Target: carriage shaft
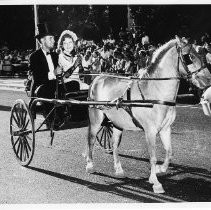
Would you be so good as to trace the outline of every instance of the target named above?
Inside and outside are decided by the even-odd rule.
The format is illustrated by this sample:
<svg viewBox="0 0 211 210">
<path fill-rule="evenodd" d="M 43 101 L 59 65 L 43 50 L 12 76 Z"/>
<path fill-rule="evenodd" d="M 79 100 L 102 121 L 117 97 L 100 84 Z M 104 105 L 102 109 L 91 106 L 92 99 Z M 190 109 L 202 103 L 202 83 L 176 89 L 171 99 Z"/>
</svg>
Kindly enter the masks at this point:
<svg viewBox="0 0 211 210">
<path fill-rule="evenodd" d="M 65 100 L 55 99 L 37 98 L 33 101 L 31 108 L 32 107 L 37 103 L 40 102 L 50 103 L 59 106 L 64 105 L 68 105 L 70 106 L 74 104 L 75 105 L 85 105 L 87 106 L 92 105 L 96 105 L 113 106 L 122 106 L 139 107 L 147 107 L 152 108 L 154 104 L 149 101 L 142 100 L 138 101 L 139 100 L 133 101 L 126 100 L 120 101 L 113 101 L 115 102 L 109 101 L 82 101 L 71 99 Z"/>
</svg>

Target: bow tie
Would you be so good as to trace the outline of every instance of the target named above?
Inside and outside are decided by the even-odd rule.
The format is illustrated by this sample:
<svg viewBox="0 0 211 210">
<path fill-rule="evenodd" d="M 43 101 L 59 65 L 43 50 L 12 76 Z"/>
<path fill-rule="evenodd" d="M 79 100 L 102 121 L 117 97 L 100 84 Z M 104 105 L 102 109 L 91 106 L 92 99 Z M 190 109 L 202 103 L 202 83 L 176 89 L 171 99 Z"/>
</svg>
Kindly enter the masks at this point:
<svg viewBox="0 0 211 210">
<path fill-rule="evenodd" d="M 50 52 L 46 52 L 46 55 L 50 55 Z"/>
</svg>

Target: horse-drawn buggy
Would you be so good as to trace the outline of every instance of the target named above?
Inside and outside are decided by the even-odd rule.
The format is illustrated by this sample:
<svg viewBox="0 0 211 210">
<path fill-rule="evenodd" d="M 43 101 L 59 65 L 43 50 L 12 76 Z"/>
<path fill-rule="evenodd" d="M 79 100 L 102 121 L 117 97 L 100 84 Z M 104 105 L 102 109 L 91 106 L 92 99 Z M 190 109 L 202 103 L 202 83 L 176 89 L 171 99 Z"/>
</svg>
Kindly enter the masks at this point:
<svg viewBox="0 0 211 210">
<path fill-rule="evenodd" d="M 53 144 L 54 135 L 56 131 L 63 130 L 71 128 L 71 122 L 79 123 L 84 122 L 87 126 L 88 120 L 88 107 L 91 103 L 87 102 L 88 92 L 87 85 L 81 81 L 73 80 L 65 84 L 65 92 L 63 96 L 65 98 L 58 98 L 58 89 L 56 89 L 55 98 L 51 99 L 34 97 L 30 97 L 30 91 L 27 86 L 25 89 L 26 93 L 30 100 L 28 104 L 23 100 L 21 99 L 16 100 L 11 110 L 10 125 L 10 130 L 13 149 L 15 153 L 17 159 L 21 165 L 25 166 L 29 165 L 32 160 L 34 154 L 35 148 L 36 133 L 40 132 L 49 131 L 50 133 L 50 144 Z M 112 133 L 112 125 L 107 118 L 105 119 L 100 129 L 96 138 L 100 145 L 106 149 L 104 150 L 110 151 L 112 147 L 110 140 Z M 61 123 L 56 124 L 56 120 L 59 114 L 57 109 L 62 108 L 65 118 Z M 45 105 L 51 105 L 51 109 L 49 113 L 46 114 Z M 57 83 L 61 82 L 59 78 L 57 78 Z M 39 88 L 36 90 L 39 91 Z"/>
<path fill-rule="evenodd" d="M 89 87 L 89 90 L 80 90 L 73 92 L 67 93 L 63 99 L 59 99 L 56 97 L 52 99 L 40 98 L 34 98 L 32 102 L 28 105 L 22 100 L 17 100 L 11 110 L 10 129 L 11 138 L 13 149 L 18 160 L 23 166 L 29 165 L 34 155 L 35 145 L 36 133 L 46 130 L 50 131 L 52 140 L 55 132 L 53 120 L 49 128 L 41 129 L 52 112 L 56 118 L 57 110 L 59 107 L 63 107 L 68 118 L 74 117 L 74 112 L 70 112 L 72 108 L 79 108 L 86 114 L 82 114 L 89 120 L 87 142 L 86 159 L 87 163 L 86 168 L 86 172 L 94 172 L 94 166 L 92 156 L 93 147 L 96 140 L 106 149 L 112 149 L 114 160 L 115 175 L 120 177 L 125 176 L 118 155 L 118 147 L 120 143 L 123 130 L 144 130 L 148 147 L 150 157 L 151 171 L 149 181 L 153 186 L 154 193 L 164 193 L 161 183 L 158 181 L 156 173 L 166 172 L 172 156 L 171 137 L 171 125 L 174 121 L 176 114 L 176 99 L 180 78 L 185 78 L 202 88 L 208 83 L 207 78 L 207 69 L 204 65 L 201 58 L 189 42 L 185 40 L 176 37 L 157 49 L 153 55 L 150 66 L 143 72 L 141 77 L 127 77 L 104 74 L 97 76 Z M 38 128 L 34 128 L 37 114 L 36 109 L 39 103 L 52 105 L 52 109 Z M 166 151 L 166 156 L 162 165 L 157 165 L 155 140 L 157 135 L 159 135 Z"/>
</svg>

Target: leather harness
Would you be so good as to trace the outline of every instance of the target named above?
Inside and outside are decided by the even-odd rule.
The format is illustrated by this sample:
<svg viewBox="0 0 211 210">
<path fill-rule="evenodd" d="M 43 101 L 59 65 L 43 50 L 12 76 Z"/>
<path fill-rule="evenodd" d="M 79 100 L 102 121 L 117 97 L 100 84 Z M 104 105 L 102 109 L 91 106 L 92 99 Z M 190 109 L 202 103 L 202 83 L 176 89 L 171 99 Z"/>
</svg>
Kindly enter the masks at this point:
<svg viewBox="0 0 211 210">
<path fill-rule="evenodd" d="M 131 100 L 131 88 L 132 80 L 124 92 L 123 95 L 114 100 L 112 100 L 113 102 L 116 101 L 116 107 L 117 109 L 121 107 L 122 108 L 131 116 L 133 123 L 137 126 L 135 127 L 143 128 L 140 124 L 136 119 L 133 114 L 130 106 L 124 106 L 124 102 L 123 98 L 126 92 L 127 100 L 125 101 L 130 102 Z M 203 65 L 201 65 L 201 68 L 193 72 L 192 72 L 188 69 L 188 65 L 192 63 L 192 61 L 187 59 L 189 58 L 189 53 L 184 55 L 182 53 L 182 48 L 176 45 L 176 47 L 178 54 L 178 59 L 177 70 L 179 75 L 180 75 L 179 68 L 179 63 L 181 62 L 187 74 L 187 79 L 188 79 L 193 75 L 191 74 L 197 73 L 207 67 Z M 176 106 L 176 101 L 171 101 L 153 100 L 149 100 L 145 99 L 144 95 L 139 85 L 137 84 L 140 94 L 141 94 L 142 100 L 132 100 L 132 102 L 143 103 L 149 103 L 162 105 L 171 106 Z M 140 80 L 174 80 L 178 79 L 178 80 L 182 77 L 170 77 L 168 78 L 140 78 L 142 79 L 137 78 Z M 93 107 L 100 109 L 105 109 L 105 108 L 109 109 L 112 108 L 104 105 L 93 105 Z M 88 100 L 93 100 L 89 98 L 88 98 Z M 133 81 L 133 78 L 129 78 L 132 79 Z M 185 44 L 184 48 L 186 46 Z"/>
</svg>

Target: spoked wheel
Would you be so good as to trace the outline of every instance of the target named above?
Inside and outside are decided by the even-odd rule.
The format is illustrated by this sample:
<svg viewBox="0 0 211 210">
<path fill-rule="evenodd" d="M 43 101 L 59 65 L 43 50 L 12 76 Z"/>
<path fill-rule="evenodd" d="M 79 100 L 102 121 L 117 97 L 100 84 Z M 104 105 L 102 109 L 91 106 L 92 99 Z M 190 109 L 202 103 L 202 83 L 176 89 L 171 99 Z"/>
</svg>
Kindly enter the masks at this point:
<svg viewBox="0 0 211 210">
<path fill-rule="evenodd" d="M 103 121 L 101 125 L 101 127 L 96 136 L 96 138 L 101 147 L 103 147 L 107 153 L 112 153 L 113 151 L 112 137 L 113 131 L 113 123 L 106 117 Z M 121 143 L 121 138 L 120 141 Z"/>
<path fill-rule="evenodd" d="M 10 124 L 10 132 L 12 145 L 16 158 L 21 165 L 25 166 L 29 165 L 33 157 L 35 148 L 35 137 L 34 122 L 30 111 L 27 104 L 22 100 L 20 99 L 15 102 L 15 103 L 11 111 Z"/>
</svg>

